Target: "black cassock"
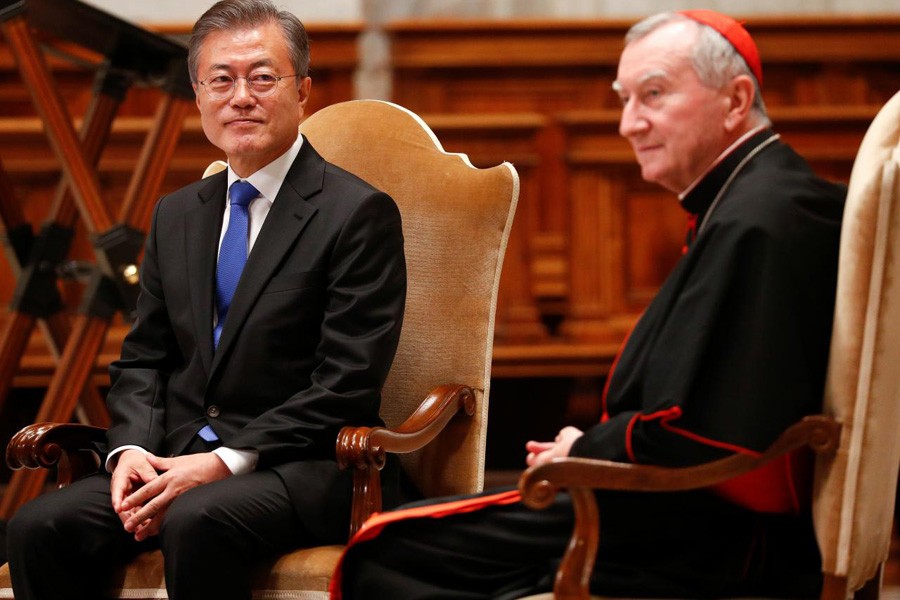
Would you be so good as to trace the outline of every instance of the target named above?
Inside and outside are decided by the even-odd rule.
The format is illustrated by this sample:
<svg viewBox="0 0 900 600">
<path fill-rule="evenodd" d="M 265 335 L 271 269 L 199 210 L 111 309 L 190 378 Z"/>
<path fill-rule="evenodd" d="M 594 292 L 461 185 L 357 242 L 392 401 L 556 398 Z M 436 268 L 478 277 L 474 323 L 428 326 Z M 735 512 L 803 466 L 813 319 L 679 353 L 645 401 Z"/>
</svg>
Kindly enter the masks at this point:
<svg viewBox="0 0 900 600">
<path fill-rule="evenodd" d="M 682 206 L 696 218 L 689 247 L 631 333 L 616 362 L 603 397 L 603 420 L 574 443 L 570 455 L 669 466 L 695 465 L 735 453 L 759 454 L 800 417 L 821 410 L 833 312 L 840 228 L 845 189 L 815 177 L 805 162 L 770 130 L 762 130 L 743 141 L 682 197 Z M 683 493 L 598 492 L 602 535 L 591 590 L 600 594 L 666 597 L 716 597 L 755 594 L 816 596 L 821 584 L 820 561 L 809 514 L 810 457 L 799 453 L 715 488 Z M 572 532 L 572 508 L 564 494 L 552 508 L 534 512 L 518 502 L 516 493 L 486 493 L 470 499 L 448 499 L 377 516 L 350 545 L 331 590 L 333 599 L 513 598 L 551 589 L 553 573 Z"/>
</svg>

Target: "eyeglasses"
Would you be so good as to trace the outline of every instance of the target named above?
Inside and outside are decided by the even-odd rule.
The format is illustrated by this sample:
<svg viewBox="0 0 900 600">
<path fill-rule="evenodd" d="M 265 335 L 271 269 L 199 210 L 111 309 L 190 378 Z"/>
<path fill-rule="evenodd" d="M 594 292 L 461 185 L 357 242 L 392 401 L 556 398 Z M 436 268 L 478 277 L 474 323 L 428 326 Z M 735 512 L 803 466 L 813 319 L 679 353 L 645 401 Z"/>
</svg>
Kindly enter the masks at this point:
<svg viewBox="0 0 900 600">
<path fill-rule="evenodd" d="M 229 98 L 233 95 L 238 79 L 244 79 L 253 95 L 257 97 L 264 97 L 272 95 L 276 90 L 280 81 L 286 78 L 297 77 L 297 74 L 280 76 L 265 72 L 253 73 L 246 77 L 234 77 L 224 74 L 216 75 L 199 82 L 204 88 L 211 99 L 218 100 Z"/>
</svg>

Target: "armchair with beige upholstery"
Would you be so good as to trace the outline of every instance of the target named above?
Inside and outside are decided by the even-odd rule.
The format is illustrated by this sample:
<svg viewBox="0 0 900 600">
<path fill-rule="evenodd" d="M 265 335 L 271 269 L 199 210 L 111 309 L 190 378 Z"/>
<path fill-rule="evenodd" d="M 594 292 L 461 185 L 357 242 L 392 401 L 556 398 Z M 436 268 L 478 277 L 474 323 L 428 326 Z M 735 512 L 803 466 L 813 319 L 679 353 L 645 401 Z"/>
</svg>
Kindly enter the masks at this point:
<svg viewBox="0 0 900 600">
<path fill-rule="evenodd" d="M 322 156 L 392 195 L 402 214 L 408 275 L 407 305 L 399 347 L 383 393 L 382 416 L 389 428 L 344 428 L 336 441 L 338 461 L 343 467 L 354 469 L 353 529 L 381 508 L 379 470 L 386 452 L 396 452 L 413 481 L 426 496 L 478 492 L 482 487 L 495 307 L 503 256 L 518 198 L 518 176 L 508 162 L 488 169 L 475 169 L 465 155 L 445 153 L 436 137 L 417 115 L 387 102 L 361 101 L 345 102 L 320 110 L 303 123 L 300 129 Z M 86 467 L 96 468 L 96 457 L 86 451 L 91 439 L 103 437 L 103 430 L 75 425 L 36 424 L 19 432 L 7 447 L 7 460 L 12 468 L 57 466 L 60 484 L 64 484 Z M 253 598 L 304 599 L 327 598 L 327 584 L 342 549 L 341 545 L 298 550 L 261 569 Z M 117 574 L 110 598 L 166 598 L 161 556 L 158 551 L 143 554 Z M 0 598 L 12 597 L 6 566 L 0 569 Z M 451 419 L 460 410 L 469 416 Z"/>
<path fill-rule="evenodd" d="M 576 458 L 562 459 L 526 470 L 518 482 L 526 502 L 535 507 L 547 506 L 559 489 L 568 488 L 576 508 L 576 525 L 567 554 L 558 572 L 553 598 L 571 600 L 589 598 L 588 583 L 603 527 L 592 489 L 622 489 L 638 491 L 672 491 L 704 487 L 746 472 L 790 450 L 809 444 L 817 453 L 813 498 L 813 513 L 825 578 L 822 599 L 878 598 L 883 566 L 888 556 L 900 455 L 900 333 L 900 270 L 900 93 L 883 107 L 866 134 L 853 167 L 841 235 L 837 294 L 823 415 L 809 417 L 791 427 L 761 458 L 735 456 L 694 468 L 672 469 Z"/>
</svg>

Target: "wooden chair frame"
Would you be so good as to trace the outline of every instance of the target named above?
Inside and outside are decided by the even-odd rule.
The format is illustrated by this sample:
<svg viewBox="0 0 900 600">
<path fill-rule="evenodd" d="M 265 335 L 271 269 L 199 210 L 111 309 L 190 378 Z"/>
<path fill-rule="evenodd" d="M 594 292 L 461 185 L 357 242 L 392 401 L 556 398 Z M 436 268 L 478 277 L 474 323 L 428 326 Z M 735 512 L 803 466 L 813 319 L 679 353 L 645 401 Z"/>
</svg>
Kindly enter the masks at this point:
<svg viewBox="0 0 900 600">
<path fill-rule="evenodd" d="M 834 454 L 839 445 L 841 424 L 826 415 L 808 416 L 787 430 L 759 457 L 737 454 L 709 463 L 692 467 L 672 468 L 580 458 L 558 458 L 548 463 L 531 467 L 521 475 L 518 485 L 525 504 L 537 509 L 548 507 L 560 490 L 567 489 L 573 501 L 575 516 L 574 530 L 554 583 L 554 598 L 558 600 L 586 600 L 590 598 L 589 585 L 600 538 L 600 519 L 594 489 L 646 492 L 671 492 L 705 488 L 749 472 L 791 451 L 808 446 L 819 456 L 827 457 Z"/>
</svg>

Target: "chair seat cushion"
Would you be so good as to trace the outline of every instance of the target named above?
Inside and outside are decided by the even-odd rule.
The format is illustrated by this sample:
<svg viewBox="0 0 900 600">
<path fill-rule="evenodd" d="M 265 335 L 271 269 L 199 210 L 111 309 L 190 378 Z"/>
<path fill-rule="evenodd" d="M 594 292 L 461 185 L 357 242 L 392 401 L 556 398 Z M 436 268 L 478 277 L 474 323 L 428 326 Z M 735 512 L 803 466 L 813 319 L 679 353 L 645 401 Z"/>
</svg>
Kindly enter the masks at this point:
<svg viewBox="0 0 900 600">
<path fill-rule="evenodd" d="M 265 598 L 266 591 L 276 591 L 278 598 L 289 598 L 283 593 L 289 591 L 320 592 L 327 594 L 329 582 L 345 546 L 339 545 L 331 545 L 298 550 L 279 558 L 267 569 L 261 569 L 254 584 L 254 599 Z"/>
</svg>

